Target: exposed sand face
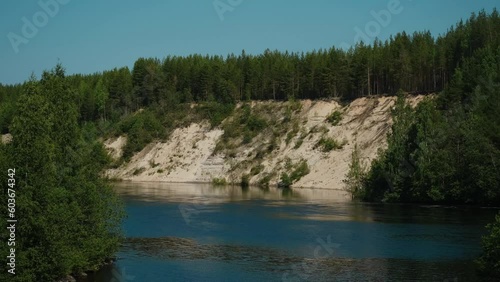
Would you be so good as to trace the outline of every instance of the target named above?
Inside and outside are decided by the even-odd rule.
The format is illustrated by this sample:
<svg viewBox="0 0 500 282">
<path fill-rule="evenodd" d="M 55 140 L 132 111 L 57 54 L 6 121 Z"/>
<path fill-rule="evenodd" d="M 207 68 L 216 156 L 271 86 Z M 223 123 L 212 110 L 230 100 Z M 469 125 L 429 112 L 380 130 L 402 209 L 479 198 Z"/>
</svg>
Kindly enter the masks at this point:
<svg viewBox="0 0 500 282">
<path fill-rule="evenodd" d="M 355 143 L 366 166 L 375 158 L 379 149 L 386 147 L 386 136 L 391 126 L 391 110 L 395 104 L 396 97 L 379 97 L 377 98 L 359 98 L 343 109 L 336 101 L 301 101 L 302 109 L 296 116 L 300 122 L 302 132 L 309 132 L 300 147 L 294 146 L 300 137 L 300 133 L 293 137 L 288 144 L 282 139 L 272 154 L 264 157 L 261 163 L 265 169 L 250 179 L 250 183 L 255 184 L 267 173 L 274 172 L 275 175 L 269 184 L 277 184 L 283 168 L 283 164 L 288 157 L 292 162 L 306 160 L 311 172 L 292 186 L 296 188 L 307 187 L 330 189 L 344 189 L 343 181 L 348 170 Z M 265 136 L 256 136 L 256 142 L 238 148 L 237 156 L 229 157 L 222 153 L 215 155 L 213 150 L 223 133 L 222 129 L 210 129 L 208 122 L 200 124 L 192 124 L 188 127 L 176 129 L 167 141 L 151 143 L 128 162 L 117 169 L 107 170 L 106 176 L 135 181 L 186 182 L 209 182 L 214 178 L 224 178 L 230 182 L 239 182 L 242 175 L 250 172 L 251 166 L 236 167 L 236 164 L 245 163 L 255 148 L 259 145 L 259 140 L 265 141 Z M 345 143 L 341 149 L 324 152 L 314 147 L 323 135 Z M 104 143 L 113 157 L 120 157 L 127 138 L 121 137 L 113 140 L 108 140 Z M 342 111 L 342 121 L 335 127 L 326 121 L 327 116 L 335 110 Z M 422 100 L 423 96 L 409 97 L 409 104 L 415 105 Z M 252 102 L 253 107 L 259 103 L 274 103 L 272 102 Z M 321 132 L 316 132 L 316 128 L 321 128 Z"/>
<path fill-rule="evenodd" d="M 104 145 L 108 151 L 109 155 L 115 160 L 120 158 L 123 154 L 123 148 L 127 142 L 127 138 L 123 136 L 119 136 L 121 137 L 105 140 Z"/>
<path fill-rule="evenodd" d="M 107 171 L 108 176 L 129 180 L 140 181 L 188 182 L 209 182 L 215 177 L 221 176 L 225 169 L 225 165 L 222 158 L 211 157 L 217 141 L 219 137 L 223 134 L 223 130 L 211 130 L 208 123 L 202 124 L 192 124 L 186 128 L 179 128 L 174 131 L 166 142 L 156 142 L 150 144 L 140 152 L 133 156 L 130 162 L 117 169 Z M 116 142 L 110 144 L 116 144 Z"/>
<path fill-rule="evenodd" d="M 2 144 L 7 144 L 11 142 L 12 142 L 12 135 L 10 134 L 5 134 L 1 136 L 1 140 Z"/>
</svg>

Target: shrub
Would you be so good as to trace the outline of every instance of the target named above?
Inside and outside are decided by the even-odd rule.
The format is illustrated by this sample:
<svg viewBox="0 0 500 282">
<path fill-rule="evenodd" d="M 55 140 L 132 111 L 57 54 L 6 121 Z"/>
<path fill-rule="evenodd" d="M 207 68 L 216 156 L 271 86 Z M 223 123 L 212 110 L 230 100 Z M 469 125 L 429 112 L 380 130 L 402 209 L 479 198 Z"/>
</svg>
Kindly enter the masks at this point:
<svg viewBox="0 0 500 282">
<path fill-rule="evenodd" d="M 251 143 L 253 139 L 253 135 L 249 132 L 247 132 L 249 131 L 245 132 L 243 136 L 243 140 L 242 142 L 243 144 L 247 144 Z"/>
<path fill-rule="evenodd" d="M 299 163 L 292 167 L 293 171 L 289 174 L 288 173 L 284 173 L 281 175 L 280 182 L 279 186 L 286 188 L 290 187 L 291 185 L 299 180 L 306 175 L 310 173 L 310 169 L 309 168 L 306 160 L 301 160 Z M 287 161 L 287 163 L 285 167 L 290 167 L 290 166 Z"/>
<path fill-rule="evenodd" d="M 294 148 L 295 149 L 296 149 L 300 148 L 303 143 L 304 139 L 307 137 L 308 133 L 304 131 L 303 130 L 300 136 L 295 143 Z M 312 136 L 311 134 L 310 136 Z"/>
<path fill-rule="evenodd" d="M 264 130 L 268 125 L 268 121 L 255 115 L 251 114 L 248 118 L 248 119 L 246 123 L 246 127 L 249 131 L 254 132 L 258 132 Z"/>
<path fill-rule="evenodd" d="M 220 140 L 216 148 L 222 148 L 226 145 L 218 145 L 221 143 L 236 143 L 235 141 L 241 138 L 243 144 L 248 144 L 252 142 L 253 138 L 257 136 L 261 132 L 269 126 L 268 121 L 253 113 L 252 114 L 252 110 L 248 104 L 244 104 L 234 115 L 234 118 L 229 119 L 223 124 L 222 128 L 224 131 L 221 141 Z"/>
<path fill-rule="evenodd" d="M 286 144 L 288 145 L 291 140 L 296 136 L 300 129 L 299 123 L 297 121 L 295 122 L 294 122 L 292 130 L 288 132 L 286 139 Z"/>
<path fill-rule="evenodd" d="M 300 138 L 296 141 L 296 142 L 294 146 L 294 149 L 299 149 L 303 143 L 304 139 Z"/>
<path fill-rule="evenodd" d="M 143 111 L 125 119 L 119 126 L 121 134 L 126 134 L 128 138 L 125 146 L 123 150 L 123 156 L 125 160 L 129 160 L 133 155 L 135 153 L 141 151 L 144 147 L 155 139 L 163 136 L 164 128 L 155 115 L 149 111 Z"/>
<path fill-rule="evenodd" d="M 136 176 L 142 173 L 146 170 L 144 167 L 140 167 L 142 168 L 138 168 L 134 170 L 133 175 Z"/>
<path fill-rule="evenodd" d="M 351 194 L 351 199 L 359 199 L 363 197 L 363 187 L 366 175 L 366 168 L 363 163 L 358 149 L 357 144 L 356 144 L 354 149 L 351 155 L 351 162 L 349 166 L 349 170 L 346 177 L 343 181 L 345 185 L 345 190 Z"/>
<path fill-rule="evenodd" d="M 216 127 L 220 125 L 224 119 L 230 116 L 233 112 L 235 105 L 230 103 L 231 104 L 226 104 L 214 102 L 208 102 L 200 105 L 199 110 L 201 117 L 209 121 L 212 127 Z"/>
<path fill-rule="evenodd" d="M 341 112 L 336 110 L 329 115 L 326 120 L 331 124 L 334 126 L 337 126 L 340 122 L 342 119 L 342 114 Z"/>
<path fill-rule="evenodd" d="M 289 175 L 286 173 L 282 173 L 280 180 L 280 183 L 278 185 L 279 187 L 288 188 L 293 184 L 293 182 Z"/>
<path fill-rule="evenodd" d="M 245 188 L 249 187 L 250 181 L 250 176 L 248 174 L 244 174 L 243 176 L 242 174 L 240 186 L 243 188 Z"/>
<path fill-rule="evenodd" d="M 260 164 L 259 165 L 252 167 L 251 171 L 250 172 L 251 176 L 252 174 L 253 176 L 258 174 L 263 171 L 265 167 L 263 166 L 265 165 Z"/>
<path fill-rule="evenodd" d="M 310 173 L 310 170 L 308 166 L 307 161 L 303 160 L 302 160 L 295 169 L 292 173 L 291 176 L 292 181 L 295 182 L 299 180 L 304 176 Z"/>
<path fill-rule="evenodd" d="M 302 109 L 302 105 L 300 101 L 298 100 L 290 100 L 289 102 L 288 109 L 289 109 L 294 112 L 298 112 Z"/>
<path fill-rule="evenodd" d="M 483 237 L 482 242 L 483 249 L 483 253 L 476 263 L 477 263 L 480 276 L 485 281 L 498 281 L 500 277 L 500 212 L 496 217 L 494 222 L 486 226 L 490 233 Z"/>
<path fill-rule="evenodd" d="M 212 180 L 212 184 L 215 186 L 223 186 L 227 185 L 227 182 L 225 178 L 213 178 Z"/>
<path fill-rule="evenodd" d="M 329 152 L 333 150 L 342 149 L 344 144 L 340 143 L 334 139 L 329 137 L 322 137 L 316 144 L 314 147 L 315 149 L 319 147 L 321 147 L 323 152 Z"/>
<path fill-rule="evenodd" d="M 258 181 L 260 182 L 258 183 L 260 187 L 269 187 L 269 184 L 273 176 L 273 174 L 268 173 Z"/>
</svg>

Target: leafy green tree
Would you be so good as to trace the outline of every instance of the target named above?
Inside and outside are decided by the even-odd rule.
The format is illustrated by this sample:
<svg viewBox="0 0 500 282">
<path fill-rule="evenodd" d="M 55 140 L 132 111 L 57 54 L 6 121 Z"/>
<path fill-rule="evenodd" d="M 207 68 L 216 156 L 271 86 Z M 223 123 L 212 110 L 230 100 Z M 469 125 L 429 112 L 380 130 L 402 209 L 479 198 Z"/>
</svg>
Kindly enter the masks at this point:
<svg viewBox="0 0 500 282">
<path fill-rule="evenodd" d="M 477 261 L 478 268 L 481 279 L 485 281 L 498 281 L 500 278 L 500 214 L 498 214 L 495 221 L 487 226 L 490 233 L 484 236 L 482 241 L 483 253 Z"/>
<path fill-rule="evenodd" d="M 59 65 L 49 72 L 45 72 L 39 82 L 32 78 L 25 86 L 25 92 L 19 99 L 18 110 L 12 125 L 13 143 L 2 149 L 4 156 L 0 158 L 13 160 L 12 165 L 16 170 L 17 208 L 16 215 L 21 219 L 17 231 L 18 273 L 12 281 L 51 281 L 74 272 L 96 269 L 107 258 L 113 255 L 119 245 L 120 235 L 121 205 L 109 186 L 100 176 L 101 171 L 108 162 L 103 146 L 95 140 L 91 142 L 83 139 L 78 123 L 77 105 L 72 92 L 66 83 L 63 67 Z"/>
<path fill-rule="evenodd" d="M 361 193 L 363 192 L 364 179 L 366 173 L 366 169 L 361 158 L 359 150 L 356 143 L 354 149 L 351 155 L 351 162 L 349 166 L 349 170 L 344 181 L 346 191 L 348 191 L 353 199 L 362 197 Z"/>
<path fill-rule="evenodd" d="M 97 83 L 95 90 L 95 96 L 97 109 L 99 113 L 101 119 L 105 120 L 106 118 L 106 107 L 109 96 L 107 89 L 106 90 L 102 77 Z"/>
</svg>

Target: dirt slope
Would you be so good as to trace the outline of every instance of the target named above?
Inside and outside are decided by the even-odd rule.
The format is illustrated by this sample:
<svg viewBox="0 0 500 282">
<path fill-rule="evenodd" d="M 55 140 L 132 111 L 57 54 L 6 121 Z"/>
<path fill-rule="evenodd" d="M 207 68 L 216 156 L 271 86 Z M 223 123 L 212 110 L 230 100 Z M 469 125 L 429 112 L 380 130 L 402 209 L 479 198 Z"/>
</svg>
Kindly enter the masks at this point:
<svg viewBox="0 0 500 282">
<path fill-rule="evenodd" d="M 386 135 L 391 125 L 390 113 L 395 101 L 396 97 L 379 97 L 377 98 L 359 98 L 344 108 L 335 101 L 300 101 L 300 107 L 289 116 L 289 123 L 283 119 L 288 105 L 282 102 L 251 102 L 252 112 L 269 120 L 269 126 L 247 143 L 237 139 L 230 143 L 222 143 L 224 132 L 222 128 L 211 129 L 208 123 L 192 124 L 188 127 L 176 129 L 165 142 L 157 142 L 150 144 L 128 162 L 117 169 L 110 169 L 106 173 L 109 177 L 135 181 L 188 182 L 210 182 L 215 178 L 224 179 L 228 182 L 240 183 L 242 175 L 249 174 L 251 183 L 256 184 L 268 181 L 271 186 L 278 183 L 283 172 L 289 173 L 291 168 L 302 161 L 307 161 L 310 172 L 293 185 L 293 187 L 309 187 L 329 189 L 343 189 L 343 180 L 348 170 L 352 152 L 356 143 L 366 165 L 376 156 L 378 149 L 386 147 Z M 119 158 L 123 147 L 126 143 L 126 137 L 110 140 L 104 143 L 113 158 Z M 329 151 L 320 149 L 319 142 L 325 139 L 335 140 L 341 147 Z M 341 121 L 335 125 L 327 121 L 327 117 L 334 111 L 341 112 Z M 423 96 L 409 97 L 410 102 L 413 106 L 423 99 Z M 233 117 L 229 117 L 224 123 L 230 123 Z M 235 112 L 242 108 L 240 104 Z"/>
</svg>

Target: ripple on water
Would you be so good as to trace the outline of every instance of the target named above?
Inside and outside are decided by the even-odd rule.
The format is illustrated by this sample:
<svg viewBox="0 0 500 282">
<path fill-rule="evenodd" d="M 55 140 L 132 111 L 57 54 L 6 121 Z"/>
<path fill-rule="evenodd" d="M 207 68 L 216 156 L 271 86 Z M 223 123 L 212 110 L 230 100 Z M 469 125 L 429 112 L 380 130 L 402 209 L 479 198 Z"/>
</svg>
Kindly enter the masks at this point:
<svg viewBox="0 0 500 282">
<path fill-rule="evenodd" d="M 402 259 L 385 259 L 375 258 L 355 259 L 331 256 L 326 258 L 305 258 L 275 249 L 250 246 L 219 244 L 200 244 L 191 239 L 170 237 L 162 238 L 127 238 L 124 249 L 128 252 L 135 252 L 146 257 L 154 257 L 161 260 L 210 261 L 218 261 L 241 266 L 248 271 L 265 272 L 272 272 L 277 273 L 287 281 L 415 281 L 454 281 L 455 278 L 460 277 L 460 281 L 476 281 L 471 261 L 465 260 L 451 261 L 447 260 L 439 261 L 425 261 Z M 448 273 L 446 269 L 454 269 Z"/>
</svg>

